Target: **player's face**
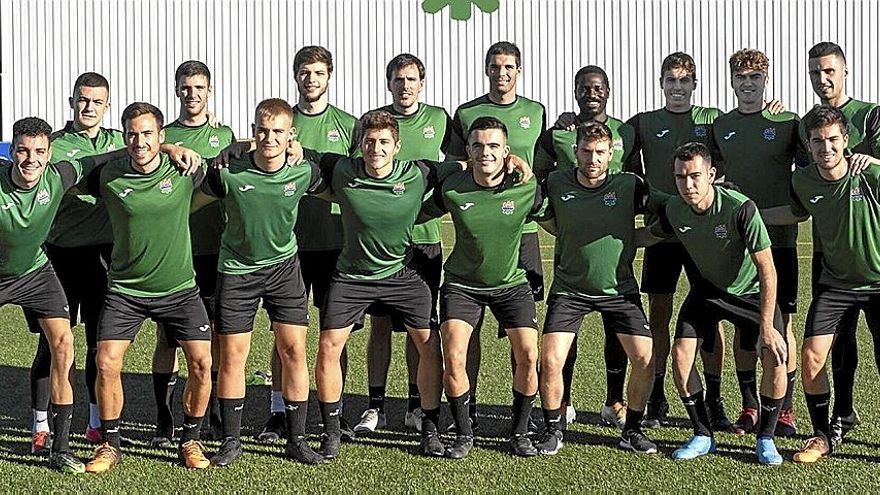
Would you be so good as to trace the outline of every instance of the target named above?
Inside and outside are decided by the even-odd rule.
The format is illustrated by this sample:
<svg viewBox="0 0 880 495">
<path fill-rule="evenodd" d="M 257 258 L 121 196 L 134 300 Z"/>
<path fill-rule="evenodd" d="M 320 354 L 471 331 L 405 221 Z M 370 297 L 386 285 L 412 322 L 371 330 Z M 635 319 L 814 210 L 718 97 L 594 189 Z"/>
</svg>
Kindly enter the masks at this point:
<svg viewBox="0 0 880 495">
<path fill-rule="evenodd" d="M 12 170 L 13 175 L 19 182 L 27 187 L 31 187 L 38 182 L 51 156 L 49 136 L 45 135 L 30 136 L 20 136 L 15 140 L 12 159 L 14 166 Z"/>
<path fill-rule="evenodd" d="M 391 78 L 388 82 L 388 88 L 392 95 L 394 105 L 404 108 L 410 108 L 417 104 L 419 97 L 424 85 L 424 81 L 420 76 L 417 65 L 408 65 L 393 72 Z"/>
<path fill-rule="evenodd" d="M 297 87 L 300 95 L 305 101 L 312 102 L 319 100 L 327 91 L 329 86 L 330 72 L 326 64 L 322 62 L 317 62 L 310 64 L 304 64 L 300 66 L 296 74 Z"/>
<path fill-rule="evenodd" d="M 275 116 L 269 115 L 257 115 L 257 121 L 253 127 L 254 135 L 256 142 L 256 153 L 260 156 L 267 160 L 271 160 L 285 154 L 291 140 L 293 139 L 295 131 L 292 124 L 292 120 L 289 115 L 284 114 Z"/>
<path fill-rule="evenodd" d="M 132 161 L 139 166 L 145 166 L 150 164 L 157 156 L 160 151 L 160 146 L 164 139 L 164 131 L 160 127 L 154 116 L 150 114 L 143 114 L 127 121 L 124 129 L 125 135 L 125 140 L 128 153 Z"/>
<path fill-rule="evenodd" d="M 495 55 L 490 58 L 485 70 L 486 74 L 489 79 L 491 89 L 496 93 L 501 94 L 506 94 L 515 91 L 517 80 L 521 72 L 521 68 L 517 66 L 516 59 L 513 55 Z"/>
<path fill-rule="evenodd" d="M 763 96 L 767 81 L 767 74 L 762 71 L 749 69 L 745 69 L 734 73 L 731 78 L 731 85 L 740 103 L 753 103 L 763 100 Z"/>
<path fill-rule="evenodd" d="M 661 88 L 663 89 L 665 100 L 669 103 L 680 105 L 686 105 L 690 103 L 693 91 L 696 89 L 696 79 L 689 72 L 682 68 L 672 68 L 664 72 L 661 78 Z"/>
<path fill-rule="evenodd" d="M 611 146 L 611 142 L 604 139 L 598 139 L 587 141 L 581 140 L 577 145 L 575 149 L 579 172 L 585 177 L 589 179 L 600 179 L 607 173 L 608 165 L 612 155 Z"/>
<path fill-rule="evenodd" d="M 500 172 L 510 151 L 506 138 L 502 130 L 498 129 L 480 129 L 470 133 L 468 142 L 467 151 L 469 157 L 474 166 L 483 174 L 487 176 L 492 176 Z"/>
<path fill-rule="evenodd" d="M 848 144 L 848 135 L 844 134 L 837 124 L 811 130 L 808 145 L 812 158 L 820 168 L 831 169 L 840 164 L 844 157 L 844 152 Z"/>
<path fill-rule="evenodd" d="M 581 112 L 587 114 L 597 115 L 605 112 L 610 91 L 603 78 L 600 74 L 587 74 L 577 79 L 575 86 L 575 98 Z"/>
<path fill-rule="evenodd" d="M 686 203 L 692 206 L 697 205 L 706 198 L 711 188 L 715 178 L 715 168 L 710 163 L 706 163 L 702 157 L 697 156 L 693 159 L 688 161 L 684 161 L 676 159 L 674 165 L 674 172 L 676 185 L 679 193 Z"/>
<path fill-rule="evenodd" d="M 109 92 L 107 88 L 97 87 L 80 86 L 74 93 L 70 100 L 74 115 L 74 122 L 80 130 L 92 129 L 99 126 L 103 119 L 105 113 L 109 108 Z"/>
<path fill-rule="evenodd" d="M 844 94 L 844 81 L 847 74 L 847 70 L 843 61 L 835 55 L 829 55 L 816 58 L 812 58 L 808 60 L 808 67 L 810 79 L 815 94 L 824 100 L 833 100 Z"/>
<path fill-rule="evenodd" d="M 366 165 L 376 170 L 380 170 L 386 167 L 392 163 L 394 156 L 398 153 L 400 148 L 399 141 L 395 139 L 390 129 L 370 129 L 365 131 L 361 143 L 361 148 Z"/>
<path fill-rule="evenodd" d="M 183 77 L 177 83 L 176 92 L 181 106 L 189 116 L 195 116 L 202 115 L 205 110 L 208 100 L 212 92 L 208 79 L 205 75 L 195 75 L 191 76 Z"/>
</svg>

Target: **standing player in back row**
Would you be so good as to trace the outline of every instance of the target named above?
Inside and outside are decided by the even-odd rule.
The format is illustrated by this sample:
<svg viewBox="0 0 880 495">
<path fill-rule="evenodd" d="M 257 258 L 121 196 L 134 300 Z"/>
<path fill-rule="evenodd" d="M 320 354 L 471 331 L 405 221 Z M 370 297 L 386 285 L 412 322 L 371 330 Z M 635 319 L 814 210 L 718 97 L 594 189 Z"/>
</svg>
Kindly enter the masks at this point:
<svg viewBox="0 0 880 495">
<path fill-rule="evenodd" d="M 546 111 L 542 104 L 517 94 L 517 82 L 522 70 L 520 49 L 512 43 L 504 41 L 493 44 L 487 51 L 484 68 L 489 84 L 488 94 L 459 106 L 453 117 L 453 129 L 457 139 L 454 146 L 449 149 L 449 156 L 457 158 L 465 158 L 468 131 L 477 118 L 488 116 L 496 118 L 505 124 L 508 134 L 507 142 L 510 147 L 510 153 L 524 159 L 529 166 L 533 166 L 536 146 L 546 124 Z M 519 253 L 520 266 L 525 270 L 535 301 L 544 300 L 543 271 L 536 223 L 529 221 L 524 226 Z M 478 325 L 471 337 L 467 361 L 471 392 L 469 413 L 472 421 L 476 422 L 476 401 L 477 381 L 481 355 Z"/>
<path fill-rule="evenodd" d="M 667 195 L 678 194 L 670 166 L 674 150 L 683 143 L 695 141 L 708 145 L 712 142 L 712 123 L 721 113 L 718 109 L 693 105 L 692 98 L 697 85 L 696 64 L 690 55 L 676 51 L 664 59 L 661 68 L 660 86 L 664 93 L 665 107 L 656 110 L 637 114 L 627 122 L 635 129 L 636 136 L 632 155 L 624 168 L 644 177 L 651 187 Z M 669 327 L 673 312 L 673 301 L 682 267 L 686 272 L 691 284 L 698 275 L 692 260 L 680 242 L 671 239 L 645 249 L 641 289 L 648 294 L 649 306 L 648 319 L 653 333 L 654 359 L 656 373 L 652 393 L 648 403 L 645 420 L 646 426 L 655 427 L 665 424 L 669 407 L 664 390 L 665 375 L 669 350 Z M 702 351 L 707 389 L 706 400 L 715 430 L 727 430 L 731 425 L 724 411 L 720 390 L 723 361 L 723 338 L 717 338 L 717 348 Z M 652 221 L 649 215 L 645 223 Z"/>
</svg>

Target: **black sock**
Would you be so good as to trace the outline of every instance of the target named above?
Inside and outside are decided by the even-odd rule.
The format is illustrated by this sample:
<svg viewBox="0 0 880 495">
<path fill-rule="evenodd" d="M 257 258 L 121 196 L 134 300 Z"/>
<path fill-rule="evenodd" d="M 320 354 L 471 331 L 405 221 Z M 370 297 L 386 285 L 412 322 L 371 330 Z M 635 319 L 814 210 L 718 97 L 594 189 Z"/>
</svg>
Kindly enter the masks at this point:
<svg viewBox="0 0 880 495">
<path fill-rule="evenodd" d="M 469 417 L 476 420 L 477 414 L 477 399 L 476 392 L 474 392 L 469 394 L 468 413 Z"/>
<path fill-rule="evenodd" d="M 152 375 L 154 394 L 157 408 L 157 427 L 160 429 L 168 429 L 173 428 L 174 424 L 172 405 L 175 387 L 177 382 L 178 372 L 166 373 L 161 373 L 153 372 Z"/>
<path fill-rule="evenodd" d="M 759 422 L 759 427 L 757 431 L 757 438 L 766 437 L 773 439 L 781 407 L 784 398 L 772 399 L 762 394 L 760 397 L 761 411 Z"/>
<path fill-rule="evenodd" d="M 681 397 L 682 402 L 693 425 L 694 435 L 713 436 L 707 410 L 703 396 L 703 391 L 700 391 L 688 397 Z"/>
<path fill-rule="evenodd" d="M 340 421 L 341 409 L 341 401 L 329 402 L 323 402 L 319 401 L 319 405 L 324 425 L 324 432 L 331 436 L 338 438 L 341 437 Z"/>
<path fill-rule="evenodd" d="M 382 385 L 382 386 L 368 386 L 369 396 L 369 409 L 377 409 L 381 412 L 384 411 L 385 400 L 386 390 L 386 386 Z"/>
<path fill-rule="evenodd" d="M 706 384 L 705 397 L 705 402 L 716 401 L 721 398 L 721 389 L 722 377 L 719 375 L 715 375 L 704 371 L 704 376 Z"/>
<path fill-rule="evenodd" d="M 811 421 L 815 432 L 823 434 L 827 439 L 829 435 L 830 426 L 829 421 L 829 412 L 830 392 L 818 394 L 805 394 L 808 411 L 810 415 Z"/>
<path fill-rule="evenodd" d="M 50 383 L 51 361 L 51 353 L 48 342 L 43 334 L 40 334 L 38 346 L 30 371 L 31 399 L 31 407 L 39 411 L 47 411 L 50 403 Z"/>
<path fill-rule="evenodd" d="M 218 399 L 219 403 L 219 417 L 222 423 L 223 438 L 227 437 L 240 438 L 242 416 L 245 400 L 244 396 L 243 398 L 222 398 Z"/>
<path fill-rule="evenodd" d="M 190 441 L 198 441 L 200 438 L 200 433 L 203 416 L 195 417 L 184 414 L 184 422 L 179 444 L 182 445 Z"/>
<path fill-rule="evenodd" d="M 454 397 L 447 395 L 447 399 L 451 412 L 454 421 L 459 435 L 473 436 L 473 432 L 472 427 L 468 413 L 469 409 L 470 396 L 469 393 L 465 393 L 460 396 Z"/>
<path fill-rule="evenodd" d="M 628 359 L 626 354 L 621 344 L 615 334 L 610 336 L 606 336 L 604 350 L 604 356 L 606 368 L 606 398 L 605 405 L 610 406 L 616 402 L 624 403 L 624 391 Z"/>
<path fill-rule="evenodd" d="M 753 408 L 757 410 L 760 406 L 758 402 L 756 375 L 756 371 L 754 370 L 736 371 L 737 379 L 742 397 L 742 405 L 743 409 L 749 408 Z"/>
<path fill-rule="evenodd" d="M 52 413 L 53 431 L 52 448 L 52 452 L 66 453 L 70 453 L 69 440 L 69 433 L 71 421 L 73 413 L 73 404 L 67 404 L 63 405 L 51 403 Z"/>
<path fill-rule="evenodd" d="M 856 371 L 859 361 L 858 344 L 856 338 L 856 331 L 859 316 L 858 311 L 850 311 L 844 314 L 838 326 L 838 336 L 832 348 L 831 353 L 833 384 L 833 411 L 834 415 L 842 417 L 852 414 L 853 408 L 853 394 Z"/>
<path fill-rule="evenodd" d="M 97 395 L 95 389 L 97 378 L 97 363 L 96 365 L 97 348 L 90 348 L 87 351 L 85 368 L 86 382 L 89 398 L 89 402 L 92 404 L 97 404 Z"/>
<path fill-rule="evenodd" d="M 211 381 L 212 385 L 209 402 L 210 420 L 212 424 L 216 423 L 221 420 L 221 406 L 219 398 L 217 396 L 217 382 L 219 371 L 217 370 L 211 370 Z"/>
<path fill-rule="evenodd" d="M 110 419 L 101 418 L 101 430 L 103 441 L 107 443 L 118 450 L 120 449 L 120 418 Z"/>
<path fill-rule="evenodd" d="M 308 401 L 293 401 L 284 399 L 285 409 L 285 420 L 287 428 L 288 437 L 288 441 L 292 442 L 296 441 L 300 441 L 305 438 L 305 434 L 308 406 Z"/>
<path fill-rule="evenodd" d="M 783 402 L 781 407 L 785 410 L 789 410 L 793 408 L 793 392 L 795 388 L 796 381 L 797 375 L 797 370 L 794 370 L 787 373 L 787 382 L 786 391 Z M 853 404 L 850 401 L 850 410 Z"/>
<path fill-rule="evenodd" d="M 422 434 L 428 433 L 437 432 L 437 424 L 439 423 L 440 409 L 439 407 L 433 409 L 427 410 L 423 410 L 422 425 Z"/>
<path fill-rule="evenodd" d="M 545 423 L 545 426 L 548 431 L 556 431 L 561 429 L 560 426 L 562 419 L 562 407 L 557 409 L 542 409 Z"/>
<path fill-rule="evenodd" d="M 644 411 L 635 411 L 629 408 L 627 408 L 625 425 L 624 428 L 625 431 L 641 431 L 641 422 L 644 415 Z"/>
<path fill-rule="evenodd" d="M 655 372 L 655 377 L 649 401 L 656 404 L 668 401 L 665 395 L 665 391 L 664 387 L 665 383 L 665 371 Z"/>
<path fill-rule="evenodd" d="M 562 369 L 563 389 L 562 402 L 568 405 L 572 405 L 571 397 L 573 378 L 577 356 L 578 340 L 577 336 L 575 336 Z"/>
<path fill-rule="evenodd" d="M 420 397 L 420 393 L 417 384 L 413 383 L 408 383 L 408 411 L 410 412 L 414 411 L 421 406 Z"/>
<path fill-rule="evenodd" d="M 535 400 L 536 394 L 527 396 L 513 389 L 512 417 L 513 435 L 523 435 L 528 433 L 528 428 L 531 411 Z"/>
</svg>

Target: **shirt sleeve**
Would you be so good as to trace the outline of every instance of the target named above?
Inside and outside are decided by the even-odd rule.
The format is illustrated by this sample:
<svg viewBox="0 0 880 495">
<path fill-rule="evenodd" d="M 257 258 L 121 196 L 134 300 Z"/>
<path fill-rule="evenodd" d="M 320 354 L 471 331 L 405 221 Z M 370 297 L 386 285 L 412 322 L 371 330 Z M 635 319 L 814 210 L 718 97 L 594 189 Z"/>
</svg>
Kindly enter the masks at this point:
<svg viewBox="0 0 880 495">
<path fill-rule="evenodd" d="M 635 183 L 634 186 L 634 197 L 633 202 L 635 215 L 636 214 L 646 213 L 651 200 L 651 192 L 645 180 L 638 176 L 634 176 Z"/>
<path fill-rule="evenodd" d="M 539 181 L 544 182 L 552 171 L 556 169 L 556 162 L 558 158 L 553 141 L 552 129 L 547 129 L 542 133 L 535 151 L 534 166 L 534 172 Z"/>
<path fill-rule="evenodd" d="M 226 192 L 222 178 L 222 172 L 210 166 L 206 173 L 205 179 L 201 185 L 201 189 L 204 193 L 217 198 L 226 198 Z"/>
<path fill-rule="evenodd" d="M 307 189 L 307 194 L 318 194 L 324 191 L 328 187 L 323 178 L 323 175 L 321 171 L 320 164 L 313 161 L 306 161 L 305 164 L 310 167 L 311 171 L 310 182 Z"/>
<path fill-rule="evenodd" d="M 675 237 L 675 230 L 669 220 L 667 210 L 667 204 L 659 205 L 649 224 L 646 226 L 653 236 L 660 238 L 670 239 Z M 646 223 L 648 220 L 646 217 Z"/>
<path fill-rule="evenodd" d="M 543 189 L 537 181 L 534 181 L 535 193 L 535 198 L 531 209 L 529 213 L 529 219 L 534 220 L 539 219 L 543 219 L 546 210 L 548 206 L 548 198 L 543 193 Z"/>
<path fill-rule="evenodd" d="M 464 131 L 460 116 L 457 110 L 452 120 L 452 131 L 453 135 L 450 140 L 447 155 L 458 157 L 466 157 L 466 140 L 464 135 Z"/>
<path fill-rule="evenodd" d="M 555 217 L 555 212 L 553 208 L 552 203 L 550 200 L 550 189 L 549 180 L 540 184 L 539 188 L 539 192 L 543 199 L 543 209 L 540 213 L 532 215 L 532 217 L 535 221 L 542 222 L 553 220 Z"/>
<path fill-rule="evenodd" d="M 771 243 L 767 229 L 753 200 L 748 200 L 740 206 L 739 210 L 736 217 L 736 226 L 749 252 L 753 253 L 761 251 L 770 247 Z"/>
<path fill-rule="evenodd" d="M 442 187 L 435 187 L 429 197 L 422 203 L 421 215 L 431 218 L 438 218 L 444 215 L 448 211 L 443 201 L 442 194 Z"/>
<path fill-rule="evenodd" d="M 96 197 L 102 197 L 100 185 L 101 179 L 100 177 L 105 165 L 103 164 L 92 169 L 86 177 L 84 181 L 85 185 L 85 191 L 89 194 Z"/>
<path fill-rule="evenodd" d="M 331 188 L 334 170 L 338 162 L 346 157 L 342 155 L 331 153 L 318 154 L 310 150 L 306 150 L 313 154 L 311 159 L 316 161 L 320 169 L 322 178 L 327 188 Z"/>
<path fill-rule="evenodd" d="M 795 189 L 794 184 L 794 179 L 792 176 L 789 186 L 789 191 L 790 207 L 793 215 L 800 217 L 804 217 L 810 215 L 806 209 L 800 199 Z"/>
<path fill-rule="evenodd" d="M 190 176 L 192 180 L 194 189 L 198 189 L 204 181 L 206 174 L 207 167 L 207 163 L 202 159 L 202 165 Z"/>
<path fill-rule="evenodd" d="M 82 167 L 80 163 L 68 161 L 62 161 L 52 164 L 58 172 L 61 179 L 62 187 L 64 191 L 67 191 L 80 182 L 82 178 Z"/>
<path fill-rule="evenodd" d="M 623 165 L 623 170 L 633 173 L 642 177 L 645 175 L 641 157 L 641 150 L 642 146 L 639 126 L 640 114 L 636 114 L 625 123 L 634 129 L 631 151 L 628 158 L 625 161 Z"/>
<path fill-rule="evenodd" d="M 794 158 L 793 160 L 795 168 L 801 168 L 809 165 L 810 161 L 809 153 L 805 147 L 800 134 L 800 119 L 796 117 L 792 130 L 791 142 L 789 151 Z"/>
<path fill-rule="evenodd" d="M 866 120 L 865 132 L 866 138 L 870 143 L 870 154 L 876 158 L 880 158 L 880 106 L 875 106 L 869 114 Z"/>
</svg>

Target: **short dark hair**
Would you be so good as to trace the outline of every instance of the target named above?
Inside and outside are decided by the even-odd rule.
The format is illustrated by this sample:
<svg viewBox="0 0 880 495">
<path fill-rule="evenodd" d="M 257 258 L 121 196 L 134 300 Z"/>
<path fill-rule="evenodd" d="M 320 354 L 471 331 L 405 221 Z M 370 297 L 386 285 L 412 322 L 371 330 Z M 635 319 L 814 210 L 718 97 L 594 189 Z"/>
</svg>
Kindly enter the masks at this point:
<svg viewBox="0 0 880 495">
<path fill-rule="evenodd" d="M 48 138 L 52 133 L 52 127 L 43 119 L 36 117 L 27 117 L 14 122 L 12 130 L 12 143 L 14 147 L 20 138 L 24 136 L 32 137 L 45 136 Z"/>
<path fill-rule="evenodd" d="M 122 113 L 121 122 L 124 130 L 128 121 L 143 115 L 149 114 L 154 117 L 160 129 L 164 126 L 164 117 L 161 111 L 154 105 L 144 102 L 136 102 L 127 106 Z"/>
<path fill-rule="evenodd" d="M 504 135 L 506 139 L 508 135 L 508 130 L 506 125 L 502 121 L 497 118 L 489 116 L 484 116 L 476 119 L 471 125 L 468 130 L 468 135 L 469 137 L 474 131 L 481 130 L 500 129 Z"/>
<path fill-rule="evenodd" d="M 100 74 L 93 72 L 85 72 L 77 77 L 74 84 L 73 91 L 74 95 L 79 91 L 81 87 L 100 88 L 105 88 L 109 91 L 109 83 L 107 79 Z"/>
<path fill-rule="evenodd" d="M 606 87 L 610 87 L 609 79 L 607 73 L 601 67 L 594 65 L 587 65 L 578 70 L 578 71 L 575 75 L 574 80 L 575 86 L 580 78 L 592 74 L 597 74 L 601 76 Z"/>
<path fill-rule="evenodd" d="M 808 139 L 812 131 L 834 125 L 838 125 L 843 136 L 848 134 L 847 125 L 848 127 L 848 121 L 845 115 L 836 107 L 829 105 L 818 105 L 812 109 L 803 117 L 802 122 Z"/>
<path fill-rule="evenodd" d="M 392 134 L 395 141 L 399 141 L 399 124 L 392 114 L 383 110 L 374 110 L 368 112 L 362 116 L 359 122 L 360 133 L 360 140 L 369 130 L 381 130 L 388 129 Z"/>
<path fill-rule="evenodd" d="M 413 64 L 418 69 L 420 80 L 424 80 L 425 76 L 425 67 L 422 61 L 414 55 L 407 53 L 401 53 L 390 60 L 386 67 L 386 81 L 390 82 L 393 76 L 394 72 L 402 69 Z"/>
<path fill-rule="evenodd" d="M 517 68 L 521 67 L 521 53 L 519 48 L 513 43 L 506 41 L 500 41 L 491 45 L 487 51 L 485 59 L 485 67 L 489 67 L 488 66 L 492 57 L 498 55 L 506 55 L 514 57 Z"/>
<path fill-rule="evenodd" d="M 697 157 L 701 157 L 708 166 L 712 166 L 712 157 L 709 148 L 704 144 L 700 142 L 688 142 L 676 148 L 673 152 L 673 166 L 676 160 L 677 161 L 685 162 L 694 160 Z"/>
<path fill-rule="evenodd" d="M 333 61 L 331 51 L 321 46 L 311 45 L 301 48 L 295 55 L 293 65 L 294 72 L 298 72 L 301 66 L 320 62 L 326 65 L 329 73 L 333 73 Z"/>
<path fill-rule="evenodd" d="M 835 55 L 845 62 L 846 60 L 843 50 L 838 44 L 828 41 L 823 41 L 816 44 L 809 49 L 808 56 L 810 59 L 823 57 L 824 56 Z"/>
<path fill-rule="evenodd" d="M 577 125 L 577 143 L 585 142 L 606 141 L 610 143 L 613 141 L 613 136 L 609 127 L 603 123 L 591 121 Z"/>
<path fill-rule="evenodd" d="M 664 58 L 661 67 L 661 75 L 669 70 L 678 69 L 684 69 L 695 81 L 697 78 L 697 71 L 695 62 L 691 55 L 681 52 L 675 52 Z"/>
<path fill-rule="evenodd" d="M 255 112 L 255 118 L 259 119 L 261 117 L 265 116 L 276 117 L 282 115 L 287 115 L 290 119 L 292 125 L 293 119 L 293 110 L 290 104 L 286 100 L 278 98 L 271 98 L 261 101 L 257 106 Z"/>
<path fill-rule="evenodd" d="M 209 85 L 211 82 L 211 73 L 207 65 L 202 62 L 194 60 L 190 60 L 182 63 L 175 71 L 175 88 L 182 78 L 199 75 L 206 76 Z"/>
</svg>

